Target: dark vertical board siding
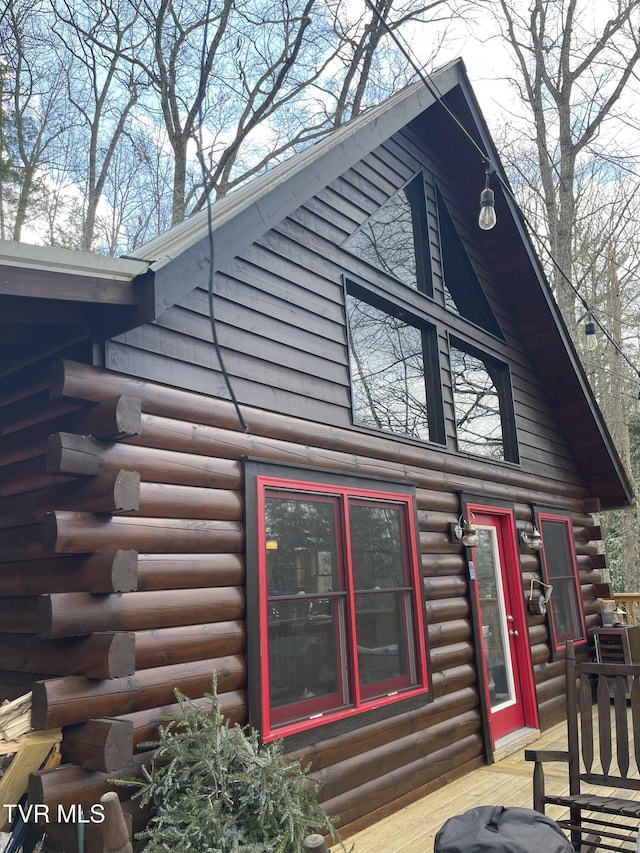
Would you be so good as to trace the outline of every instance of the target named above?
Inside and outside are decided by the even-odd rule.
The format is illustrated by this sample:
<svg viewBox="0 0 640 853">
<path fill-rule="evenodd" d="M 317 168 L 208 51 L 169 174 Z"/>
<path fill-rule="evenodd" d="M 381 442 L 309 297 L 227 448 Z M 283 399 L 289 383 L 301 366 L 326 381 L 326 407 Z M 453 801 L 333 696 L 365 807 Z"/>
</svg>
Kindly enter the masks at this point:
<svg viewBox="0 0 640 853">
<path fill-rule="evenodd" d="M 404 289 L 401 294 L 408 310 L 425 310 L 438 316 L 440 359 L 443 366 L 443 397 L 448 451 L 455 452 L 455 420 L 450 376 L 447 367 L 447 331 L 465 336 L 459 317 L 443 309 L 443 282 L 435 204 L 436 182 L 442 191 L 507 342 L 495 341 L 494 355 L 510 363 L 522 467 L 541 476 L 578 483 L 580 479 L 564 436 L 559 432 L 539 378 L 532 373 L 525 348 L 512 319 L 501 303 L 499 287 L 503 286 L 482 263 L 481 237 L 469 226 L 470 217 L 448 189 L 445 171 L 430 159 L 426 141 L 412 130 L 398 134 L 364 159 L 278 225 L 215 278 L 215 308 L 226 366 L 240 402 L 291 415 L 346 426 L 350 424 L 349 372 L 343 301 L 343 276 L 374 286 L 381 296 L 398 286 L 383 273 L 340 248 L 343 241 L 422 167 L 425 171 L 434 292 L 434 302 L 425 302 L 419 294 Z M 113 368 L 135 374 L 137 356 L 144 362 L 144 377 L 167 382 L 163 357 L 171 363 L 171 382 L 188 389 L 229 396 L 219 376 L 218 360 L 212 350 L 206 290 L 196 289 L 149 330 L 125 333 L 108 349 Z M 469 336 L 486 334 L 470 327 Z"/>
</svg>

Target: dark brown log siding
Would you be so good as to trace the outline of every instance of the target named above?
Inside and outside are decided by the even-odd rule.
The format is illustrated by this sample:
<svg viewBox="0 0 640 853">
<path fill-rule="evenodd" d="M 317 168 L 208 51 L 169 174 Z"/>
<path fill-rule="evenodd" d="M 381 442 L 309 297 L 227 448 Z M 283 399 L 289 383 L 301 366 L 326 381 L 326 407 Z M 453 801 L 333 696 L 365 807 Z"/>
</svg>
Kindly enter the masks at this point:
<svg viewBox="0 0 640 853">
<path fill-rule="evenodd" d="M 243 560 L 240 515 L 241 457 L 248 455 L 349 473 L 412 481 L 417 487 L 417 507 L 435 702 L 394 717 L 393 724 L 375 722 L 308 747 L 316 776 L 326 783 L 322 795 L 329 809 L 354 828 L 483 761 L 484 752 L 465 556 L 449 539 L 448 526 L 458 516 L 460 491 L 513 501 L 519 525 L 531 519 L 531 502 L 571 509 L 589 626 L 599 621 L 593 604 L 597 539 L 581 487 L 509 466 L 490 465 L 414 444 L 373 436 L 364 441 L 357 431 L 244 407 L 249 432 L 243 433 L 228 402 L 68 362 L 54 384 L 51 423 L 73 434 L 74 424 L 83 422 L 89 406 L 125 393 L 141 399 L 142 433 L 113 443 L 86 439 L 100 449 L 100 472 L 114 469 L 140 472 L 140 509 L 120 516 L 49 507 L 50 515 L 1 530 L 11 549 L 10 571 L 20 567 L 38 583 L 38 598 L 8 580 L 0 603 L 15 631 L 39 650 L 38 637 L 58 637 L 55 642 L 74 649 L 74 674 L 60 666 L 60 680 L 41 675 L 34 696 L 34 721 L 39 725 L 75 725 L 108 715 L 140 721 L 141 731 L 152 732 L 172 699 L 173 685 L 198 698 L 209 688 L 211 670 L 218 669 L 222 701 L 236 720 L 244 719 L 243 693 L 246 676 L 242 614 Z M 88 558 L 86 553 L 121 547 L 124 530 L 127 548 L 145 542 L 134 568 L 137 590 L 92 596 L 81 588 L 87 578 L 78 561 Z M 551 662 L 545 619 L 529 617 L 529 635 L 542 726 L 548 725 L 562 711 L 562 662 Z M 84 659 L 79 641 L 94 631 L 124 633 L 119 659 L 96 661 L 97 645 Z M 0 674 L 2 684 L 36 680 L 38 673 L 23 672 L 29 661 L 6 654 L 3 663 L 17 669 Z M 523 591 L 540 569 L 537 555 L 521 553 Z M 130 665 L 130 653 L 123 639 L 133 632 L 136 673 L 120 677 L 118 667 Z M 55 578 L 69 571 L 69 583 L 43 588 L 42 562 Z M 75 400 L 73 410 L 60 421 L 60 404 L 66 398 Z M 9 518 L 12 500 L 10 482 L 1 508 Z M 119 675 L 108 680 L 91 677 L 102 667 Z M 32 451 L 43 469 L 46 460 L 41 443 Z M 87 776 L 86 797 L 91 800 L 94 776 Z M 69 795 L 55 787 L 50 800 Z M 161 530 L 179 530 L 179 541 Z"/>
</svg>

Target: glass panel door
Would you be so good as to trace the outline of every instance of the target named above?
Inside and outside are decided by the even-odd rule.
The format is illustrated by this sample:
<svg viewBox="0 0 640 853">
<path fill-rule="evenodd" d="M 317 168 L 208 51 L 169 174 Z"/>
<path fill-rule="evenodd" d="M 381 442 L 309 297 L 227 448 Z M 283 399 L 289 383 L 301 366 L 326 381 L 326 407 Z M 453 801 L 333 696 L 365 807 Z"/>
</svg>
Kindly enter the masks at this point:
<svg viewBox="0 0 640 853">
<path fill-rule="evenodd" d="M 497 530 L 493 527 L 477 528 L 479 542 L 475 550 L 475 562 L 480 610 L 482 617 L 483 652 L 487 676 L 491 713 L 513 704 L 516 700 L 513 671 L 508 632 L 514 616 L 506 613 L 503 583 L 497 541 Z"/>
<path fill-rule="evenodd" d="M 478 543 L 472 550 L 475 582 L 474 587 L 479 624 L 481 665 L 484 672 L 485 696 L 492 748 L 500 738 L 526 725 L 537 724 L 533 683 L 522 594 L 522 582 L 515 535 L 515 522 L 511 510 L 476 506 L 471 507 L 473 523 L 478 535 Z"/>
</svg>

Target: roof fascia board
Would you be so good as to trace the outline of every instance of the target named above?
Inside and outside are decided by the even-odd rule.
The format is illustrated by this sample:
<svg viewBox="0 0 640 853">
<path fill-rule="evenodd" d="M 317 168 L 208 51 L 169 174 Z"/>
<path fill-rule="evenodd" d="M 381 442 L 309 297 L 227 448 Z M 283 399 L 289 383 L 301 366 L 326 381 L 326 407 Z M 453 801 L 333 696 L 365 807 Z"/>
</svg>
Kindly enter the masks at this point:
<svg viewBox="0 0 640 853">
<path fill-rule="evenodd" d="M 63 273 L 67 275 L 75 275 L 108 280 L 128 282 L 147 269 L 148 264 L 142 260 L 129 258 L 119 258 L 87 252 L 75 251 L 54 247 L 34 245 L 15 241 L 0 240 L 0 264 L 4 267 L 12 267 Z"/>
<path fill-rule="evenodd" d="M 71 278 L 66 272 L 47 270 L 41 268 L 31 269 L 0 264 L 0 295 L 24 298 L 123 306 L 135 306 L 138 302 L 136 287 L 131 281 L 116 281 L 97 276 L 84 275 L 76 273 Z"/>
<path fill-rule="evenodd" d="M 110 305 L 131 306 L 138 304 L 137 288 L 133 280 L 146 269 L 146 263 L 57 248 L 0 240 L 0 296 Z"/>
<path fill-rule="evenodd" d="M 435 103 L 436 98 L 422 83 L 418 83 L 377 107 L 373 108 L 324 139 L 216 203 L 210 209 L 214 248 L 213 270 L 223 269 L 241 252 L 356 163 Z M 156 318 L 188 294 L 209 270 L 210 246 L 208 212 L 204 210 L 138 251 L 135 257 L 146 258 L 154 272 L 154 309 Z M 435 75 L 439 94 L 445 94 L 460 82 L 461 61 L 455 61 Z"/>
</svg>

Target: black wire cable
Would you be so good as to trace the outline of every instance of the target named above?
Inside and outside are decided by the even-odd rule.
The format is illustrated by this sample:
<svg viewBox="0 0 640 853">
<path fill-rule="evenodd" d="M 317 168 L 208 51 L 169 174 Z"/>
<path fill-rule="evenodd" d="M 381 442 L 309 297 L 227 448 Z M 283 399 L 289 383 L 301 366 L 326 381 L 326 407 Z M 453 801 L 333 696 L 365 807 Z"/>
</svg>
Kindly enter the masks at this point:
<svg viewBox="0 0 640 853">
<path fill-rule="evenodd" d="M 387 21 L 371 0 L 364 0 L 385 28 L 388 33 L 427 89 L 443 108 L 478 152 L 486 165 L 492 167 L 492 161 L 490 157 L 470 134 L 452 110 L 445 102 L 436 85 L 426 72 L 418 66 L 408 47 L 402 43 L 397 35 L 390 27 Z M 599 320 L 593 310 L 562 268 L 544 241 L 540 242 L 559 273 L 571 288 L 585 310 L 593 319 L 595 323 L 607 339 L 620 354 L 633 370 L 640 381 L 640 369 L 633 363 Z M 531 233 L 536 233 L 530 222 L 521 209 L 509 185 L 497 171 L 493 170 L 502 188 L 506 192 L 516 205 L 525 224 Z"/>
<path fill-rule="evenodd" d="M 204 74 L 208 37 L 208 28 L 211 11 L 211 0 L 207 0 L 201 57 L 198 112 L 199 122 L 198 134 L 199 138 L 199 158 L 204 191 L 206 199 L 207 227 L 207 234 L 209 251 L 208 284 L 208 295 L 209 317 L 214 347 L 222 374 L 239 422 L 244 432 L 248 433 L 249 429 L 243 415 L 232 385 L 230 376 L 226 368 L 225 362 L 219 340 L 215 315 L 214 292 L 215 272 L 214 268 L 215 252 L 215 243 L 212 212 L 212 205 L 207 187 L 207 173 L 204 155 L 203 128 L 204 121 L 203 108 L 204 94 L 201 90 L 205 85 Z"/>
</svg>

